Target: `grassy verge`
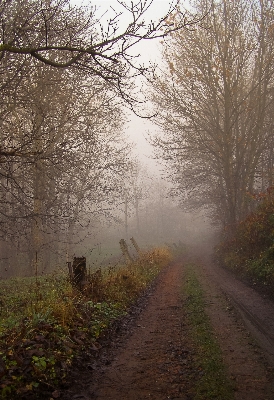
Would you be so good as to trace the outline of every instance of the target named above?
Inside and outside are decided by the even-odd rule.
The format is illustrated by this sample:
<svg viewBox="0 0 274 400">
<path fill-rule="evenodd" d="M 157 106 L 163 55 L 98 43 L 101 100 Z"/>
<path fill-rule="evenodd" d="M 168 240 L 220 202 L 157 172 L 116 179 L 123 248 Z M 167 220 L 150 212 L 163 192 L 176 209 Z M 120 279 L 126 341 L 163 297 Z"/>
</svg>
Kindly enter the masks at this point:
<svg viewBox="0 0 274 400">
<path fill-rule="evenodd" d="M 187 275 L 184 287 L 185 300 L 190 329 L 190 333 L 196 353 L 196 366 L 200 372 L 200 377 L 197 382 L 195 400 L 230 400 L 234 398 L 232 386 L 227 377 L 227 372 L 222 360 L 221 351 L 213 333 L 209 318 L 205 311 L 205 302 L 202 288 L 196 276 L 192 266 L 188 264 L 187 268 Z"/>
<path fill-rule="evenodd" d="M 0 399 L 43 399 L 58 398 L 56 388 L 65 383 L 73 361 L 84 350 L 87 355 L 95 354 L 100 346 L 97 341 L 100 336 L 112 323 L 116 319 L 125 314 L 130 306 L 159 272 L 171 259 L 171 254 L 167 248 L 158 248 L 145 253 L 135 262 L 129 265 L 99 270 L 90 275 L 84 292 L 80 293 L 69 284 L 67 277 L 57 274 L 44 277 L 6 280 L 0 282 L 0 387 Z"/>
</svg>

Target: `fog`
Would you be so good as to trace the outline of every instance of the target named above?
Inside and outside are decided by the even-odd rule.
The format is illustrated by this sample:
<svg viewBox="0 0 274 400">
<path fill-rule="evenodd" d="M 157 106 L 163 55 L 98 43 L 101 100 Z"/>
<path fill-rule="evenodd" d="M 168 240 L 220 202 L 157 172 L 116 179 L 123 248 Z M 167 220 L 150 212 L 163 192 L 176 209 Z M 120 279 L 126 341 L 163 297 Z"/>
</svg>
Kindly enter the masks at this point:
<svg viewBox="0 0 274 400">
<path fill-rule="evenodd" d="M 145 250 L 152 247 L 163 246 L 169 246 L 174 249 L 183 245 L 186 250 L 192 251 L 194 248 L 207 250 L 207 252 L 213 251 L 213 247 L 216 243 L 216 229 L 211 225 L 210 220 L 202 214 L 193 214 L 183 211 L 174 203 L 169 198 L 161 199 L 156 197 L 152 198 L 152 202 L 141 206 L 139 212 L 139 223 L 137 224 L 136 216 L 133 210 L 128 220 L 128 224 L 127 229 L 125 226 L 124 215 L 120 215 L 121 221 L 119 224 L 106 227 L 102 226 L 95 236 L 84 243 L 75 247 L 78 254 L 82 254 L 86 256 L 88 265 L 95 268 L 100 264 L 104 265 L 113 262 L 124 261 L 120 250 L 119 241 L 121 238 L 125 239 L 133 256 L 136 255 L 130 240 L 131 236 L 135 239 L 141 249 Z"/>
<path fill-rule="evenodd" d="M 1 67 L 2 108 L 1 115 L 1 174 L 0 178 L 2 214 L 0 244 L 0 279 L 15 275 L 44 274 L 57 268 L 66 269 L 66 262 L 71 261 L 74 256 L 85 256 L 89 266 L 95 266 L 114 258 L 120 257 L 119 240 L 134 237 L 141 248 L 182 243 L 189 247 L 195 243 L 204 243 L 215 233 L 203 211 L 188 212 L 180 209 L 178 205 L 184 194 L 171 198 L 170 193 L 173 184 L 165 180 L 164 167 L 153 157 L 158 148 L 152 147 L 148 139 L 162 130 L 153 123 L 153 111 L 146 79 L 142 66 L 155 65 L 158 72 L 162 61 L 160 39 L 142 40 L 132 46 L 130 40 L 136 33 L 127 36 L 122 46 L 119 40 L 105 49 L 109 27 L 118 35 L 124 32 L 136 10 L 118 14 L 124 8 L 115 1 L 74 1 L 74 5 L 97 6 L 97 27 L 83 23 L 80 28 L 75 16 L 59 30 L 60 21 L 49 12 L 51 40 L 59 33 L 57 40 L 71 40 L 74 31 L 76 47 L 86 34 L 87 43 L 98 37 L 103 39 L 96 56 L 87 51 L 85 60 L 74 69 L 67 69 L 63 61 L 68 55 L 45 54 L 42 49 L 27 54 L 26 63 L 22 62 L 20 51 L 5 51 L 5 59 Z M 36 40 L 36 25 L 41 23 L 41 35 L 49 35 L 43 28 L 44 20 L 39 20 L 39 2 L 32 2 L 22 12 L 22 18 L 18 19 L 18 10 L 8 5 L 4 9 L 7 26 L 13 23 L 13 12 L 19 26 L 26 16 L 29 26 L 23 41 Z M 145 13 L 145 22 L 149 24 L 167 13 L 169 9 L 169 2 L 155 0 Z M 37 21 L 28 18 L 29 11 L 38 17 Z M 68 13 L 60 8 L 61 21 Z M 129 40 L 128 53 L 122 52 Z M 158 36 L 169 25 L 159 28 Z M 137 28 L 146 29 L 146 24 L 140 24 Z M 123 61 L 120 65 L 117 60 L 120 56 Z M 118 7 L 116 13 L 113 9 L 114 5 Z M 115 20 L 119 20 L 116 31 Z M 7 29 L 7 35 L 14 31 Z M 120 45 L 122 50 L 117 52 Z"/>
</svg>

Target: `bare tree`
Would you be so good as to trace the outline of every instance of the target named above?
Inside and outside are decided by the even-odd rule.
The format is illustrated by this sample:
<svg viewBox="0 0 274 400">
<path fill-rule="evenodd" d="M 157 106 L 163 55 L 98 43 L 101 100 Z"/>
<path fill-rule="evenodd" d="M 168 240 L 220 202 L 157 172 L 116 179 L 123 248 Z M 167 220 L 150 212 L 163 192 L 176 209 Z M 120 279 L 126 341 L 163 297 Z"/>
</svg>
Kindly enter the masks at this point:
<svg viewBox="0 0 274 400">
<path fill-rule="evenodd" d="M 0 85 L 1 92 L 0 107 L 0 186 L 1 217 L 0 224 L 1 246 L 9 252 L 11 245 L 16 245 L 19 254 L 23 249 L 37 267 L 39 256 L 54 243 L 62 241 L 71 244 L 76 229 L 83 225 L 80 241 L 87 232 L 93 218 L 101 213 L 112 214 L 114 200 L 119 196 L 119 183 L 130 157 L 128 145 L 123 143 L 121 131 L 124 119 L 121 107 L 121 100 L 131 108 L 139 102 L 136 86 L 137 75 L 145 77 L 154 72 L 154 66 L 144 67 L 131 52 L 132 47 L 141 41 L 165 36 L 193 23 L 177 7 L 177 2 L 171 2 L 169 11 L 157 22 L 145 21 L 147 11 L 153 0 L 139 0 L 128 5 L 121 1 L 116 2 L 128 16 L 126 27 L 121 27 L 122 13 L 114 10 L 105 26 L 101 15 L 96 8 L 81 6 L 72 6 L 70 0 L 2 0 L 0 4 Z M 175 24 L 170 18 L 176 9 L 178 17 Z"/>
<path fill-rule="evenodd" d="M 11 246 L 19 246 L 18 253 L 23 249 L 30 260 L 25 259 L 27 264 L 32 264 L 34 272 L 38 262 L 41 271 L 41 256 L 46 264 L 50 250 L 55 253 L 61 241 L 71 243 L 74 235 L 79 239 L 81 234 L 75 235 L 75 228 L 84 226 L 87 233 L 93 219 L 102 214 L 111 214 L 111 203 L 123 170 L 127 167 L 130 152 L 129 145 L 123 140 L 122 127 L 124 119 L 119 102 L 102 82 L 93 80 L 91 86 L 87 78 L 73 73 L 73 81 L 68 74 L 64 75 L 64 71 L 56 69 L 50 70 L 43 65 L 35 68 L 29 76 L 24 78 L 24 84 L 18 90 L 18 99 L 17 106 L 8 112 L 2 126 L 2 145 L 10 153 L 16 149 L 13 156 L 7 158 L 6 162 L 0 164 L 1 179 L 1 221 L 2 247 L 7 249 Z M 105 203 L 108 199 L 108 211 Z"/>
<path fill-rule="evenodd" d="M 272 144 L 273 76 L 273 1 L 232 1 L 213 1 L 201 0 L 196 2 L 197 12 L 205 16 L 198 29 L 173 32 L 163 45 L 164 56 L 167 63 L 167 69 L 153 84 L 154 88 L 153 99 L 159 113 L 156 121 L 163 131 L 154 141 L 159 157 L 164 159 L 169 169 L 174 185 L 173 193 L 180 196 L 182 204 L 194 208 L 199 207 L 210 208 L 215 219 L 231 226 L 245 215 L 249 208 L 248 193 L 258 189 L 258 180 L 262 180 L 262 174 L 259 170 L 262 159 L 266 153 L 273 154 Z"/>
<path fill-rule="evenodd" d="M 109 17 L 106 28 L 102 23 L 99 14 L 95 8 L 72 6 L 69 0 L 52 0 L 34 1 L 18 0 L 14 1 L 4 0 L 0 7 L 1 36 L 0 53 L 0 58 L 9 64 L 14 62 L 14 55 L 21 59 L 22 64 L 32 58 L 50 66 L 58 68 L 71 68 L 81 70 L 90 75 L 99 77 L 112 86 L 126 100 L 131 104 L 133 100 L 131 93 L 134 83 L 132 79 L 153 69 L 142 66 L 131 53 L 131 48 L 141 41 L 165 36 L 194 22 L 187 19 L 185 14 L 180 14 L 176 24 L 170 23 L 169 18 L 177 8 L 177 2 L 171 1 L 169 12 L 157 21 L 146 21 L 146 13 L 154 0 L 141 0 L 127 4 L 120 1 L 116 3 L 124 8 L 122 12 L 113 10 L 113 16 Z M 121 17 L 125 12 L 128 22 L 125 27 L 121 29 Z"/>
</svg>

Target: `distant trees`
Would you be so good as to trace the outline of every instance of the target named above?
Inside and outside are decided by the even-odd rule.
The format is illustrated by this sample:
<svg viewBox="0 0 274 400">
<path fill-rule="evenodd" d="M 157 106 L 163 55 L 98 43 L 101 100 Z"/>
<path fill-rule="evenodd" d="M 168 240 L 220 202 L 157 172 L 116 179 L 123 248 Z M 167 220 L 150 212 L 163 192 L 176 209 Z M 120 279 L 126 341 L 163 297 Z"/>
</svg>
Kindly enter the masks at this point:
<svg viewBox="0 0 274 400">
<path fill-rule="evenodd" d="M 129 218 L 134 213 L 135 223 L 136 226 L 134 230 L 138 238 L 139 238 L 141 234 L 140 223 L 140 214 L 139 216 L 140 208 L 144 200 L 149 197 L 149 185 L 148 183 L 153 178 L 149 176 L 146 166 L 142 165 L 137 159 L 132 159 L 132 161 L 128 163 L 128 167 L 124 174 L 121 194 L 122 196 L 122 204 L 124 207 L 123 213 L 124 215 L 125 238 L 128 239 Z"/>
<path fill-rule="evenodd" d="M 121 132 L 124 119 L 118 102 L 104 85 L 94 78 L 91 86 L 88 79 L 75 73 L 71 76 L 59 70 L 46 68 L 42 64 L 26 76 L 17 92 L 18 98 L 16 106 L 7 112 L 2 124 L 2 144 L 9 155 L 0 165 L 1 178 L 1 222 L 2 246 L 6 253 L 17 247 L 18 253 L 23 249 L 27 257 L 23 260 L 36 268 L 38 256 L 39 265 L 49 263 L 48 254 L 52 251 L 51 261 L 59 259 L 53 254 L 58 252 L 58 243 L 67 242 L 67 249 L 62 245 L 62 252 L 69 251 L 76 238 L 79 242 L 81 235 L 74 230 L 84 225 L 87 231 L 93 219 L 101 213 L 107 213 L 101 208 L 106 198 L 111 204 L 111 197 L 118 188 L 117 181 L 121 180 L 120 173 L 126 168 L 129 158 L 129 146 L 123 142 Z"/>
<path fill-rule="evenodd" d="M 120 230 L 122 237 L 128 240 L 133 236 L 142 246 L 151 245 L 164 242 L 171 243 L 180 239 L 184 241 L 191 227 L 185 224 L 186 216 L 178 207 L 176 203 L 171 200 L 168 195 L 168 186 L 165 181 L 157 176 L 150 174 L 148 166 L 143 165 L 136 161 L 129 164 L 130 168 L 125 175 L 124 186 L 123 186 L 121 202 L 124 226 Z"/>
<path fill-rule="evenodd" d="M 200 207 L 209 209 L 215 220 L 231 227 L 246 214 L 249 208 L 249 194 L 265 188 L 273 183 L 273 102 L 274 54 L 273 50 L 274 14 L 273 1 L 222 0 L 217 1 L 197 0 L 195 4 L 197 14 L 205 17 L 196 29 L 174 32 L 163 42 L 163 55 L 166 62 L 166 68 L 153 83 L 152 99 L 158 111 L 156 122 L 162 129 L 163 134 L 159 134 L 154 141 L 158 157 L 165 161 L 173 184 L 173 193 L 179 196 L 183 205 L 194 208 Z M 176 25 L 176 14 L 173 21 Z"/>
<path fill-rule="evenodd" d="M 15 272 L 21 264 L 31 273 L 44 268 L 52 262 L 57 262 L 60 251 L 71 253 L 73 244 L 88 235 L 99 215 L 113 216 L 114 204 L 121 194 L 122 181 L 130 163 L 130 145 L 124 140 L 122 130 L 124 121 L 122 103 L 132 108 L 137 102 L 138 93 L 134 79 L 153 71 L 154 67 L 145 68 L 131 53 L 132 46 L 140 41 L 164 36 L 190 23 L 181 13 L 177 25 L 170 23 L 169 17 L 176 8 L 176 2 L 171 4 L 169 12 L 157 22 L 145 22 L 146 13 L 152 1 L 140 0 L 128 5 L 121 2 L 116 3 L 128 14 L 127 25 L 121 28 L 121 12 L 114 10 L 105 24 L 94 7 L 73 6 L 69 0 L 3 0 L 0 4 L 0 216 L 0 243 L 2 259 L 1 268 L 12 267 Z"/>
</svg>

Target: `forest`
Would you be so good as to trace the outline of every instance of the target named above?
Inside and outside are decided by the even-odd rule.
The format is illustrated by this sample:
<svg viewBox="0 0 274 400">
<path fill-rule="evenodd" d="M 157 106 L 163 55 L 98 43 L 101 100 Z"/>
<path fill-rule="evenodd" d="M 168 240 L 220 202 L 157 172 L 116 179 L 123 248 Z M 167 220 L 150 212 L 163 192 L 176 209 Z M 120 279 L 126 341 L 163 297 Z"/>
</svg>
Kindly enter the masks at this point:
<svg viewBox="0 0 274 400">
<path fill-rule="evenodd" d="M 137 231 L 139 227 L 138 207 L 141 200 L 148 197 L 148 186 L 154 186 L 158 199 L 162 197 L 159 179 L 147 175 L 132 152 L 132 144 L 127 140 L 125 130 L 127 110 L 134 109 L 135 113 L 142 112 L 137 108 L 141 100 L 137 98 L 137 79 L 146 79 L 153 71 L 153 66 L 143 67 L 130 53 L 131 48 L 142 40 L 162 37 L 186 24 L 183 19 L 175 29 L 166 22 L 174 7 L 159 21 L 145 25 L 143 19 L 150 2 L 138 2 L 134 5 L 124 7 L 129 23 L 121 28 L 120 15 L 118 11 L 109 17 L 104 28 L 95 7 L 73 5 L 68 1 L 7 1 L 1 1 L 0 13 L 1 19 L 0 69 L 1 85 L 1 235 L 0 239 L 1 255 L 1 276 L 24 275 L 47 272 L 71 259 L 72 254 L 90 251 L 101 242 L 100 233 L 124 221 L 126 232 L 128 215 L 135 210 Z M 151 196 L 150 203 L 157 201 Z"/>
<path fill-rule="evenodd" d="M 272 122 L 273 106 L 273 5 L 271 1 L 212 2 L 204 0 L 194 3 L 191 11 L 182 10 L 180 3 L 171 4 L 169 12 L 158 21 L 145 24 L 144 17 L 149 9 L 149 2 L 139 2 L 131 6 L 124 4 L 124 10 L 133 22 L 122 28 L 118 11 L 111 16 L 104 27 L 98 18 L 96 7 L 72 6 L 68 1 L 39 3 L 3 1 L 1 5 L 2 36 L 1 43 L 1 271 L 10 270 L 10 275 L 20 271 L 33 274 L 36 269 L 43 270 L 49 265 L 62 264 L 67 256 L 83 250 L 77 243 L 84 242 L 91 234 L 90 242 L 99 243 L 94 239 L 102 227 L 123 222 L 126 231 L 130 215 L 135 214 L 135 231 L 140 231 L 139 205 L 146 199 L 146 213 L 160 197 L 170 196 L 169 206 L 178 204 L 185 211 L 202 213 L 221 229 L 233 231 L 236 224 L 256 208 L 255 196 L 272 186 L 273 166 Z M 155 157 L 163 166 L 166 183 L 158 184 L 159 177 L 151 177 L 132 152 L 132 143 L 126 139 L 127 108 L 144 118 L 149 101 L 152 119 L 158 129 L 150 138 Z M 157 65 L 143 66 L 130 50 L 142 40 L 151 40 L 161 38 L 162 61 Z M 140 81 L 146 82 L 146 89 L 140 91 Z M 148 190 L 153 180 L 153 190 Z"/>
<path fill-rule="evenodd" d="M 230 230 L 253 209 L 253 195 L 264 191 L 273 184 L 273 69 L 273 1 L 239 1 L 196 1 L 196 11 L 201 17 L 200 23 L 193 29 L 184 29 L 173 33 L 163 44 L 163 56 L 165 66 L 153 85 L 152 99 L 158 112 L 155 122 L 163 131 L 153 140 L 160 158 L 164 160 L 173 184 L 174 195 L 179 196 L 181 204 L 188 203 L 191 208 L 203 207 L 207 209 L 213 220 Z M 176 13 L 173 17 L 176 25 Z"/>
<path fill-rule="evenodd" d="M 66 377 L 78 353 L 71 344 L 85 345 L 91 341 L 95 347 L 99 337 L 113 322 L 126 314 L 128 309 L 166 266 L 190 250 L 213 256 L 214 262 L 269 293 L 274 291 L 274 198 L 273 193 L 274 161 L 273 140 L 274 89 L 274 0 L 216 0 L 170 1 L 166 12 L 158 19 L 152 20 L 150 9 L 155 0 L 115 1 L 104 14 L 96 4 L 66 0 L 1 0 L 0 5 L 0 275 L 0 378 L 4 377 L 0 398 L 35 395 L 37 387 L 49 394 Z M 127 130 L 132 115 L 151 121 L 154 127 L 146 136 L 157 164 L 157 172 L 134 151 L 134 139 L 128 137 Z M 147 42 L 154 42 L 159 51 L 158 62 L 145 64 L 135 49 L 146 51 Z M 72 262 L 81 258 L 87 263 L 83 280 L 75 281 L 70 270 Z"/>
</svg>

